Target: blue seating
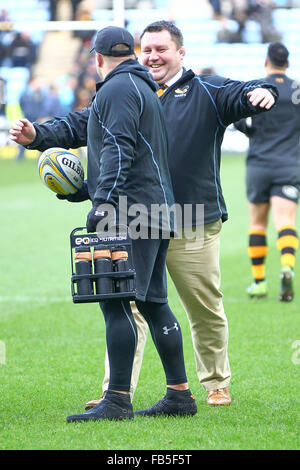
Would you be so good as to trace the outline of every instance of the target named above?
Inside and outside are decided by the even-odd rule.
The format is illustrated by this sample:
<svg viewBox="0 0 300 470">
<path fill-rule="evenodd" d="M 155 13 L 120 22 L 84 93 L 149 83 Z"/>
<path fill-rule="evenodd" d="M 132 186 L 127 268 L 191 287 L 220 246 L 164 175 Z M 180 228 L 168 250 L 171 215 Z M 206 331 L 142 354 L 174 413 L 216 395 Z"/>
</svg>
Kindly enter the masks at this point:
<svg viewBox="0 0 300 470">
<path fill-rule="evenodd" d="M 12 21 L 48 21 L 49 17 L 48 5 L 37 0 L 27 0 L 23 4 L 17 0 L 0 0 L 0 9 L 4 9 L 7 11 L 9 19 Z"/>
<path fill-rule="evenodd" d="M 97 21 L 112 21 L 113 17 L 113 11 L 111 10 L 97 9 L 93 9 L 93 10 L 91 13 L 92 20 Z"/>
<path fill-rule="evenodd" d="M 169 8 L 171 1 L 169 0 L 154 0 L 154 4 L 155 8 L 160 9 Z"/>
</svg>

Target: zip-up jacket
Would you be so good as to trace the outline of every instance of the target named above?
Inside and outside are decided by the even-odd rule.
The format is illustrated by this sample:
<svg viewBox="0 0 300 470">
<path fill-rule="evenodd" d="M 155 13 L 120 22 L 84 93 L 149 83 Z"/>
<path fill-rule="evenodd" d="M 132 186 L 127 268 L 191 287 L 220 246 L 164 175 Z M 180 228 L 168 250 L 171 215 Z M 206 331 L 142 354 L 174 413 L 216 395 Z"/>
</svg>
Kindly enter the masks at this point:
<svg viewBox="0 0 300 470">
<path fill-rule="evenodd" d="M 155 204 L 164 207 L 163 215 L 169 216 L 168 208 L 174 204 L 174 199 L 167 158 L 168 152 L 168 141 L 163 111 L 156 92 L 157 87 L 148 71 L 135 60 L 130 59 L 123 62 L 107 75 L 104 81 L 97 86 L 97 93 L 89 110 L 69 116 L 65 119 L 48 123 L 45 127 L 57 135 L 57 129 L 65 126 L 72 138 L 68 140 L 63 138 L 64 132 L 58 131 L 60 138 L 55 143 L 62 147 L 76 147 L 87 143 L 88 151 L 87 185 L 90 198 L 95 206 L 105 203 L 111 204 L 119 208 L 119 196 L 127 196 L 127 208 L 136 204 L 141 204 L 137 212 L 133 211 L 127 221 L 138 215 L 141 225 L 162 229 L 162 217 L 147 218 L 151 215 L 151 205 Z M 46 138 L 46 148 L 50 146 L 51 136 Z M 168 223 L 163 228 L 169 229 L 169 220 L 163 220 Z"/>
<path fill-rule="evenodd" d="M 180 204 L 204 204 L 205 224 L 214 222 L 221 218 L 224 222 L 228 217 L 220 180 L 220 167 L 221 147 L 226 127 L 235 121 L 237 116 L 249 116 L 263 111 L 258 106 L 253 107 L 248 98 L 247 93 L 257 87 L 269 88 L 276 95 L 276 88 L 262 81 L 255 81 L 243 82 L 230 80 L 219 76 L 205 75 L 197 76 L 191 71 L 186 71 L 178 81 L 164 92 L 161 99 L 165 114 L 168 132 L 169 144 L 169 165 L 174 192 L 175 201 Z"/>
<path fill-rule="evenodd" d="M 264 111 L 259 105 L 255 107 L 250 103 L 247 93 L 253 89 L 261 87 L 269 89 L 277 100 L 278 93 L 275 86 L 263 80 L 254 80 L 247 82 L 242 82 L 228 79 L 218 76 L 206 75 L 196 76 L 191 70 L 183 72 L 182 77 L 165 91 L 160 99 L 163 107 L 167 125 L 169 144 L 168 160 L 175 198 L 175 202 L 181 205 L 188 204 L 204 204 L 204 224 L 216 222 L 220 217 L 224 222 L 228 217 L 220 180 L 220 169 L 221 147 L 225 130 L 228 125 L 245 117 L 252 116 Z M 37 132 L 37 138 L 30 148 L 37 148 L 43 150 L 52 146 L 60 146 L 68 148 L 75 148 L 86 144 L 86 125 L 89 113 L 88 108 L 78 113 L 70 113 L 64 120 L 55 120 L 45 124 L 35 125 Z M 193 219 L 184 225 L 196 225 L 195 211 Z"/>
</svg>

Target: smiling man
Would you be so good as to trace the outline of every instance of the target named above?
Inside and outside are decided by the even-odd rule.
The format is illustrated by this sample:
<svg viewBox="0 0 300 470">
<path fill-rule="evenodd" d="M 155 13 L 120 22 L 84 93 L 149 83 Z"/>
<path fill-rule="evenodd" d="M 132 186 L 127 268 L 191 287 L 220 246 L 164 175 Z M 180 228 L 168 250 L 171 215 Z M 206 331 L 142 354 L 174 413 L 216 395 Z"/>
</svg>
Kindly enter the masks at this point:
<svg viewBox="0 0 300 470">
<path fill-rule="evenodd" d="M 142 61 L 149 69 L 156 83 L 160 84 L 170 82 L 175 83 L 182 74 L 182 63 L 185 53 L 185 49 L 183 45 L 183 39 L 181 35 L 173 33 L 171 31 L 167 30 L 148 32 L 147 30 L 143 33 L 142 40 Z M 176 76 L 180 73 L 179 77 Z"/>
<path fill-rule="evenodd" d="M 187 313 L 190 324 L 199 381 L 207 391 L 207 405 L 229 405 L 231 401 L 228 387 L 230 380 L 230 369 L 228 357 L 228 325 L 224 311 L 220 286 L 220 268 L 219 264 L 220 232 L 223 223 L 228 217 L 220 180 L 221 145 L 226 127 L 233 122 L 236 116 L 250 116 L 269 110 L 274 104 L 277 93 L 275 87 L 259 80 L 244 82 L 230 80 L 219 76 L 202 75 L 198 78 L 192 71 L 183 69 L 183 61 L 185 54 L 182 34 L 174 24 L 164 21 L 158 21 L 147 26 L 141 36 L 141 62 L 148 67 L 154 79 L 160 86 L 159 94 L 165 113 L 170 148 L 169 155 L 169 165 L 176 203 L 181 205 L 190 204 L 194 207 L 200 203 L 204 205 L 204 240 L 189 241 L 183 237 L 171 240 L 167 257 L 168 270 Z M 194 230 L 199 222 L 194 216 L 190 223 Z"/>
<path fill-rule="evenodd" d="M 231 375 L 228 357 L 228 322 L 224 312 L 220 282 L 221 275 L 219 261 L 221 225 L 228 217 L 220 180 L 221 145 L 226 127 L 236 121 L 271 109 L 277 96 L 277 88 L 264 81 L 256 80 L 245 82 L 236 81 L 218 76 L 203 75 L 199 78 L 192 71 L 183 69 L 184 50 L 182 33 L 174 24 L 166 21 L 158 21 L 147 26 L 141 37 L 141 57 L 143 65 L 147 66 L 155 81 L 161 86 L 158 91 L 166 120 L 169 145 L 168 161 L 176 203 L 183 208 L 186 203 L 194 207 L 198 204 L 204 204 L 204 239 L 187 240 L 184 234 L 170 241 L 167 258 L 167 267 L 187 314 L 190 325 L 199 382 L 207 392 L 206 404 L 214 406 L 231 404 L 229 385 Z M 75 148 L 86 145 L 86 125 L 90 112 L 90 107 L 78 112 L 71 113 L 64 118 L 39 125 L 18 121 L 12 126 L 11 135 L 16 142 L 41 150 L 55 146 Z M 131 381 L 131 393 L 135 390 L 141 365 L 146 336 L 147 326 L 140 314 L 135 309 L 134 314 L 138 329 L 138 344 Z M 199 222 L 195 214 L 182 231 L 188 226 L 196 233 Z M 107 364 L 103 387 L 103 391 L 107 390 L 109 379 L 109 368 Z M 87 407 L 94 407 L 101 400 L 94 400 L 87 403 Z M 77 196 L 70 196 L 69 201 L 76 201 Z M 151 409 L 140 412 L 152 415 Z"/>
</svg>

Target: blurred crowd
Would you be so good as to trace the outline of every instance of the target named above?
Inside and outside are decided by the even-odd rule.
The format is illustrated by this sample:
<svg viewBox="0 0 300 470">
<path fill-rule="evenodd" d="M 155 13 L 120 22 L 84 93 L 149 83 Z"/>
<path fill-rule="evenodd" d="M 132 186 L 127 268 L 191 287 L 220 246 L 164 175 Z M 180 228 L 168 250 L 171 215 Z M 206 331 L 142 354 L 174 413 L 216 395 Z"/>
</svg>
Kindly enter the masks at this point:
<svg viewBox="0 0 300 470">
<path fill-rule="evenodd" d="M 272 0 L 209 0 L 214 12 L 214 18 L 219 20 L 223 23 L 218 35 L 218 41 L 223 42 L 234 43 L 245 42 L 245 30 L 249 21 L 257 23 L 260 29 L 261 41 L 263 43 L 267 43 L 279 40 L 281 39 L 281 35 L 274 25 L 273 14 L 273 8 L 276 6 Z"/>
<path fill-rule="evenodd" d="M 73 31 L 73 37 L 79 39 L 79 48 L 73 64 L 69 72 L 62 76 L 58 76 L 57 80 L 51 86 L 47 85 L 43 79 L 34 75 L 34 66 L 38 59 L 39 45 L 33 42 L 28 32 L 0 31 L 0 67 L 20 67 L 28 69 L 29 73 L 28 83 L 25 90 L 20 97 L 19 104 L 24 116 L 31 120 L 41 121 L 51 116 L 62 116 L 70 111 L 79 110 L 88 106 L 95 92 L 95 82 L 99 79 L 96 72 L 94 55 L 89 53 L 92 47 L 92 41 L 96 31 L 86 30 Z M 92 3 L 80 0 L 72 0 L 71 20 L 92 20 L 91 9 Z M 49 16 L 51 20 L 58 20 L 57 13 L 59 1 L 49 0 Z M 2 10 L 0 14 L 0 21 L 9 21 L 10 19 L 6 11 Z M 111 7 L 112 2 L 97 0 L 99 4 Z M 139 2 L 130 0 L 127 6 L 137 6 Z M 139 53 L 139 35 L 136 35 L 136 49 Z M 3 115 L 3 106 L 0 111 Z"/>
<path fill-rule="evenodd" d="M 37 56 L 37 50 L 38 46 L 32 41 L 29 32 L 10 32 L 0 31 L 0 66 L 17 67 L 25 67 L 30 68 L 36 62 Z"/>
<path fill-rule="evenodd" d="M 140 8 L 138 7 L 153 8 L 154 6 L 154 2 L 150 0 L 124 0 L 124 7 L 129 9 L 130 8 Z M 101 9 L 113 9 L 113 0 L 89 0 L 88 2 L 90 10 L 94 8 Z M 58 12 L 61 0 L 48 0 L 49 9 L 50 15 L 50 20 L 55 21 L 60 19 Z M 79 9 L 78 7 L 83 3 L 82 0 L 69 0 L 71 7 L 71 16 L 67 19 L 74 20 L 79 20 L 77 14 Z"/>
<path fill-rule="evenodd" d="M 54 83 L 48 84 L 40 77 L 35 75 L 34 67 L 38 61 L 40 44 L 34 40 L 31 33 L 6 30 L 0 30 L 0 100 L 0 115 L 5 116 L 5 81 L 1 75 L 1 67 L 14 69 L 21 68 L 28 70 L 28 82 L 18 101 L 17 105 L 12 112 L 6 110 L 6 117 L 9 121 L 20 114 L 32 121 L 43 121 L 50 117 L 60 117 L 71 111 L 80 110 L 89 105 L 95 92 L 95 83 L 98 79 L 95 66 L 94 54 L 90 54 L 94 35 L 96 31 L 84 30 L 73 31 L 73 35 L 80 43 L 73 65 L 67 73 L 58 76 Z M 220 42 L 244 42 L 244 33 L 248 20 L 256 21 L 260 28 L 262 42 L 271 42 L 280 39 L 280 34 L 275 28 L 272 16 L 273 8 L 273 0 L 208 0 L 213 10 L 213 19 L 220 21 L 220 30 L 216 39 Z M 69 0 L 69 17 L 62 19 L 77 20 L 92 20 L 92 12 L 94 7 L 101 8 L 112 8 L 112 0 Z M 50 20 L 61 20 L 60 1 L 43 0 L 43 4 L 48 10 Z M 138 8 L 146 5 L 151 8 L 156 3 L 149 0 L 125 0 L 125 8 Z M 7 11 L 3 9 L 0 13 L 0 22 L 7 22 L 11 20 Z M 136 52 L 140 53 L 139 32 L 135 35 L 136 47 Z"/>
<path fill-rule="evenodd" d="M 39 59 L 40 44 L 32 40 L 31 34 L 27 32 L 16 32 L 0 28 L 0 130 L 9 127 L 9 123 L 19 117 L 25 117 L 31 121 L 43 122 L 50 118 L 65 116 L 68 112 L 79 110 L 90 105 L 92 99 L 95 93 L 95 84 L 99 79 L 96 70 L 94 54 L 90 53 L 96 31 L 74 30 L 72 36 L 78 40 L 79 46 L 72 65 L 64 75 L 58 75 L 53 84 L 46 83 L 45 79 L 35 73 L 35 67 Z M 19 70 L 26 70 L 28 79 L 23 91 L 13 103 L 5 103 L 6 90 L 6 82 L 1 76 L 1 69 L 11 69 L 13 76 Z M 91 2 L 71 0 L 70 20 L 92 20 Z M 49 1 L 49 20 L 59 20 L 58 7 L 59 1 Z M 0 21 L 7 22 L 11 20 L 6 10 L 1 10 L 0 15 Z M 98 4 L 111 8 L 113 2 L 96 0 Z M 130 0 L 127 5 L 131 7 L 137 6 L 139 2 Z M 136 34 L 136 51 L 139 52 L 139 34 Z M 17 158 L 22 159 L 24 155 L 24 148 L 22 147 Z"/>
</svg>

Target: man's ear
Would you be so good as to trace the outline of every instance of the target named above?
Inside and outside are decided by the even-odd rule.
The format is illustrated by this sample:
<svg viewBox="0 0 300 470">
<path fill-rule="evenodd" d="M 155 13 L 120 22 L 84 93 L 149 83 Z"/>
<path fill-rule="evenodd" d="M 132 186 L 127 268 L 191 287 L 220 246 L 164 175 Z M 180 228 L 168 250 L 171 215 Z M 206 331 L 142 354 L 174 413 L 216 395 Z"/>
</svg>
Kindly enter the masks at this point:
<svg viewBox="0 0 300 470">
<path fill-rule="evenodd" d="M 97 65 L 100 67 L 102 67 L 103 63 L 103 58 L 102 54 L 101 54 L 97 52 L 96 53 L 96 57 Z"/>
<path fill-rule="evenodd" d="M 182 61 L 186 53 L 186 50 L 184 46 L 181 46 L 179 50 L 179 51 L 180 54 Z"/>
</svg>

